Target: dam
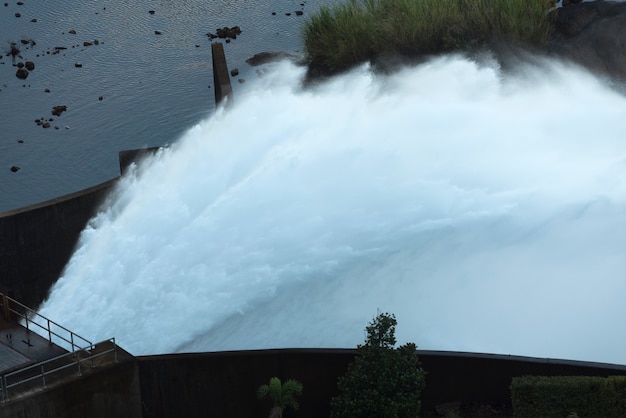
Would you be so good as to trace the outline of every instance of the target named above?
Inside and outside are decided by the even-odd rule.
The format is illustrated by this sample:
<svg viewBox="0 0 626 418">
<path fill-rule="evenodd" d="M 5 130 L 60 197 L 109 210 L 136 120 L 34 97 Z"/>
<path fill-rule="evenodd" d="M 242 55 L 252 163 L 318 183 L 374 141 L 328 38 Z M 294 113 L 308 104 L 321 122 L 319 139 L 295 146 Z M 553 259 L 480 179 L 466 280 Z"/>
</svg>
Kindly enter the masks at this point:
<svg viewBox="0 0 626 418">
<path fill-rule="evenodd" d="M 82 193 L 0 216 L 3 231 L 11 231 L 1 247 L 12 255 L 31 258 L 19 268 L 38 266 L 49 271 L 60 247 L 75 255 L 69 266 L 62 262 L 52 280 L 63 279 L 46 304 L 41 305 L 49 285 L 41 277 L 33 281 L 33 288 L 17 279 L 9 282 L 9 293 L 41 308 L 47 317 L 66 317 L 79 332 L 100 334 L 123 321 L 107 314 L 123 312 L 123 318 L 150 316 L 155 305 L 166 313 L 153 323 L 132 323 L 119 328 L 122 344 L 134 355 L 159 362 L 169 359 L 172 376 L 181 357 L 199 362 L 205 352 L 257 347 L 271 350 L 232 356 L 275 355 L 286 359 L 285 352 L 269 346 L 320 345 L 330 341 L 344 347 L 358 344 L 363 323 L 379 308 L 398 311 L 404 339 L 430 348 L 459 350 L 449 354 L 433 353 L 449 365 L 466 350 L 501 353 L 474 357 L 544 365 L 556 363 L 582 366 L 576 360 L 622 363 L 619 338 L 610 330 L 610 317 L 620 317 L 622 227 L 622 188 L 621 119 L 623 99 L 585 72 L 548 64 L 556 76 L 536 85 L 539 76 L 529 67 L 527 78 L 502 83 L 494 68 L 476 66 L 460 57 L 449 57 L 380 81 L 365 69 L 356 69 L 351 80 L 337 79 L 329 90 L 353 93 L 346 102 L 321 88 L 312 95 L 300 92 L 295 83 L 282 90 L 276 84 L 300 79 L 301 71 L 285 63 L 263 88 L 242 99 L 241 113 L 221 114 L 215 119 L 229 127 L 242 125 L 243 115 L 253 115 L 257 123 L 239 131 L 221 130 L 209 123 L 196 126 L 182 142 L 128 175 L 111 204 L 89 225 L 75 253 L 61 242 L 74 242 L 118 182 L 95 186 L 89 196 Z M 214 274 L 206 265 L 219 265 L 220 258 L 245 270 L 216 269 L 216 277 L 231 277 L 239 292 L 227 292 L 217 287 L 204 288 L 198 278 Z M 242 159 L 225 158 L 237 145 L 225 140 L 248 135 L 250 128 L 263 140 Z M 161 238 L 169 244 L 149 270 L 128 269 L 142 264 L 122 257 L 150 254 Z M 163 395 L 166 386 L 153 379 L 147 397 L 151 404 L 174 410 L 179 403 Z M 195 183 L 199 173 L 189 167 L 223 167 L 228 176 L 214 178 L 215 183 Z M 182 308 L 200 306 L 214 293 L 229 303 L 208 299 L 218 312 L 217 320 L 197 321 L 210 311 Z M 59 240 L 32 253 L 20 244 L 26 236 L 48 242 L 51 235 Z M 289 103 L 295 125 L 271 118 L 281 108 L 278 103 Z M 73 309 L 88 317 L 103 318 L 101 330 L 70 313 Z M 258 241 L 244 239 L 252 218 L 265 228 L 253 230 Z M 121 283 L 129 283 L 129 298 L 111 296 Z M 307 112 L 313 103 L 329 110 L 317 119 Z M 210 158 L 200 142 L 217 136 Z M 179 308 L 174 316 L 155 301 L 172 302 Z M 329 328 L 329 311 L 341 319 L 339 328 Z M 278 140 L 262 130 L 264 126 L 284 132 Z M 602 122 L 590 137 L 587 118 Z M 411 102 L 400 92 L 409 90 L 424 101 Z M 424 119 L 401 111 L 419 106 Z M 443 399 L 427 398 L 431 405 L 463 396 L 455 394 Z M 443 78 L 450 89 L 428 90 Z M 352 118 L 364 122 L 356 128 L 341 123 Z M 370 113 L 354 103 L 368 103 L 377 111 Z M 330 347 L 330 353 L 349 356 L 351 352 Z M 288 253 L 301 264 L 286 262 L 280 255 Z M 597 365 L 602 374 L 621 367 Z M 447 131 L 441 138 L 429 132 L 429 128 Z M 444 104 L 460 111 L 439 113 Z M 538 135 L 532 126 L 546 128 L 545 136 Z M 158 330 L 158 334 L 142 335 L 138 330 Z M 530 79 L 537 90 L 525 94 Z M 336 137 L 347 138 L 341 146 L 332 143 Z M 466 161 L 465 155 L 480 155 L 477 161 Z M 315 243 L 308 248 L 298 247 L 298 242 Z M 595 104 L 582 112 L 579 103 Z M 532 371 L 552 374 L 550 367 Z M 214 200 L 195 200 L 205 193 Z M 359 211 L 367 206 L 377 209 L 370 213 Z M 497 318 L 488 316 L 494 312 L 509 314 Z M 78 293 L 101 286 L 100 292 Z M 572 359 L 555 362 L 547 356 Z M 397 129 L 386 135 L 389 122 Z M 302 184 L 312 197 L 302 196 Z M 470 108 L 471 119 L 460 117 Z M 457 370 L 452 378 L 470 372 Z M 293 225 L 305 226 L 294 234 Z M 322 166 L 327 177 L 317 176 Z M 311 343 L 311 336 L 326 338 Z M 285 280 L 297 273 L 298 281 Z M 67 232 L 74 223 L 78 232 Z M 458 169 L 444 173 L 441 167 Z"/>
</svg>

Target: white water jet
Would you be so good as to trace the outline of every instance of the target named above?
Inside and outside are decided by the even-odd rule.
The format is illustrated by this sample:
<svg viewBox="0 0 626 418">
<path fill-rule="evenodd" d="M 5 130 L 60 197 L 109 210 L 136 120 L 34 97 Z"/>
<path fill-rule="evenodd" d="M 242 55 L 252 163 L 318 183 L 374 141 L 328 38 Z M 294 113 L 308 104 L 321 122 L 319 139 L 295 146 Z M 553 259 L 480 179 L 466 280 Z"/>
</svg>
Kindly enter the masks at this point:
<svg viewBox="0 0 626 418">
<path fill-rule="evenodd" d="M 95 342 L 114 336 L 120 345 L 134 354 L 284 347 L 354 347 L 364 339 L 363 328 L 379 309 L 397 314 L 399 342 L 413 341 L 422 349 L 460 350 L 625 363 L 626 338 L 618 325 L 626 314 L 626 194 L 626 99 L 583 71 L 553 62 L 542 68 L 525 68 L 515 78 L 502 75 L 495 66 L 482 66 L 453 55 L 387 76 L 373 76 L 366 67 L 312 88 L 301 88 L 302 70 L 287 63 L 277 64 L 236 100 L 234 107 L 196 125 L 171 147 L 122 180 L 110 202 L 81 235 L 79 247 L 40 312 Z"/>
</svg>

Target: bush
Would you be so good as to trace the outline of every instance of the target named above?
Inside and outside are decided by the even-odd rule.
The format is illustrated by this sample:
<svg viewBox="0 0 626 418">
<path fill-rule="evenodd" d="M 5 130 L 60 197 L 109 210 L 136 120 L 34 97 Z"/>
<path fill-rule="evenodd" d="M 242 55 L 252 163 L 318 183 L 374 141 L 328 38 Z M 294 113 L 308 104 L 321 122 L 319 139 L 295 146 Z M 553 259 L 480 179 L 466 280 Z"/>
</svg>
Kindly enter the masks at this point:
<svg viewBox="0 0 626 418">
<path fill-rule="evenodd" d="M 515 377 L 512 382 L 511 389 L 514 417 L 519 418 L 531 417 L 560 418 L 574 416 L 578 416 L 582 418 L 591 417 L 617 418 L 626 416 L 626 376 L 597 377 L 583 376 L 557 376 L 553 377 L 537 376 Z"/>
<path fill-rule="evenodd" d="M 548 39 L 553 27 L 553 0 L 350 0 L 332 7 L 324 6 L 306 22 L 303 31 L 305 50 L 310 65 L 328 72 L 336 72 L 370 59 L 398 54 L 416 56 L 460 50 L 480 46 L 494 39 L 505 39 L 532 45 L 543 45 Z"/>
<path fill-rule="evenodd" d="M 331 418 L 370 418 L 418 417 L 421 406 L 421 392 L 424 386 L 425 374 L 420 365 L 415 344 L 408 343 L 396 349 L 395 328 L 397 322 L 394 315 L 382 312 L 366 327 L 367 337 L 364 345 L 357 346 L 357 354 L 354 361 L 349 366 L 346 374 L 339 379 L 338 384 L 340 395 L 331 400 Z"/>
<path fill-rule="evenodd" d="M 299 403 L 296 398 L 301 395 L 302 395 L 303 387 L 301 383 L 293 379 L 288 380 L 284 383 L 277 377 L 272 377 L 268 384 L 261 385 L 257 390 L 257 397 L 262 400 L 267 399 L 271 401 L 273 405 L 269 415 L 270 418 L 278 418 L 282 417 L 283 411 L 289 407 L 296 411 L 299 409 Z"/>
</svg>

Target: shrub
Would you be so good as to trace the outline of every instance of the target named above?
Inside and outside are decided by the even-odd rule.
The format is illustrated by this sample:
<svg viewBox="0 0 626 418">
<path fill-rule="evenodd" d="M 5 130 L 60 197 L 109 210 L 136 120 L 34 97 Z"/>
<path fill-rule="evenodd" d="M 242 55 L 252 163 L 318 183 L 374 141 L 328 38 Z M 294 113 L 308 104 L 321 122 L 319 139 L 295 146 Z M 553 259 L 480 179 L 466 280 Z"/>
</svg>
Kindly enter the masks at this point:
<svg viewBox="0 0 626 418">
<path fill-rule="evenodd" d="M 328 72 L 336 72 L 373 58 L 398 54 L 416 56 L 474 48 L 495 39 L 507 39 L 515 42 L 533 45 L 542 45 L 548 40 L 553 27 L 553 0 L 350 0 L 332 7 L 324 6 L 307 20 L 303 30 L 305 52 L 310 65 Z"/>
<path fill-rule="evenodd" d="M 511 389 L 514 417 L 519 418 L 531 417 L 560 418 L 571 416 L 616 418 L 626 416 L 626 376 L 597 377 L 585 376 L 556 376 L 552 377 L 538 376 L 515 377 L 512 382 Z"/>
<path fill-rule="evenodd" d="M 396 349 L 395 328 L 397 322 L 394 315 L 382 312 L 366 327 L 367 337 L 364 345 L 357 346 L 357 354 L 354 361 L 350 364 L 345 375 L 339 378 L 338 384 L 340 395 L 331 400 L 331 418 L 370 418 L 418 417 L 421 405 L 421 391 L 424 385 L 425 374 L 420 365 L 415 344 L 408 343 Z"/>
</svg>

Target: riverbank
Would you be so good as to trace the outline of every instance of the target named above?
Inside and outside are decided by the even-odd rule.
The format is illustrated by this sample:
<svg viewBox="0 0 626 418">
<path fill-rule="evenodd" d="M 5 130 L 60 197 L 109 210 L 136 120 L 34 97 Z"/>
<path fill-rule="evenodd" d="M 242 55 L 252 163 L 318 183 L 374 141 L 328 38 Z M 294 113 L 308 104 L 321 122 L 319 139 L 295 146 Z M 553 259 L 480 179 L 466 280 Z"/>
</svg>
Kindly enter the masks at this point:
<svg viewBox="0 0 626 418">
<path fill-rule="evenodd" d="M 380 10 L 388 3 L 396 8 L 407 3 L 401 2 L 370 2 L 360 3 L 348 2 L 334 8 L 323 8 L 308 21 L 304 34 L 309 79 L 314 80 L 344 71 L 368 60 L 376 70 L 392 71 L 402 65 L 422 62 L 438 55 L 453 52 L 461 53 L 478 60 L 485 58 L 497 59 L 503 69 L 513 71 L 522 63 L 537 62 L 543 57 L 569 61 L 581 66 L 598 75 L 619 82 L 626 80 L 626 50 L 622 44 L 622 29 L 626 24 L 626 3 L 600 0 L 591 2 L 568 2 L 548 13 L 540 8 L 547 2 L 520 3 L 519 7 L 526 6 L 528 10 L 494 10 L 493 3 L 479 4 L 473 10 L 460 10 L 453 7 L 443 11 L 436 9 L 426 1 L 428 10 Z M 414 16 L 413 20 L 425 20 L 429 23 L 409 25 L 396 16 Z M 488 13 L 496 17 L 479 18 Z M 469 21 L 460 27 L 456 22 Z M 393 25 L 386 25 L 385 20 L 391 21 Z M 519 15 L 520 22 L 513 21 Z M 377 18 L 384 22 L 379 24 Z"/>
</svg>

